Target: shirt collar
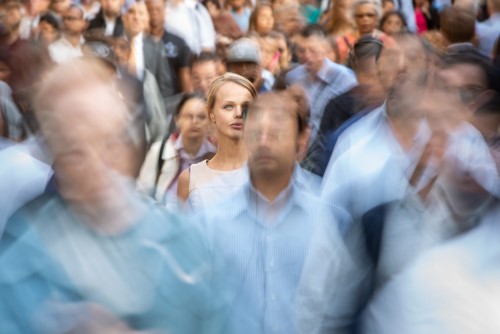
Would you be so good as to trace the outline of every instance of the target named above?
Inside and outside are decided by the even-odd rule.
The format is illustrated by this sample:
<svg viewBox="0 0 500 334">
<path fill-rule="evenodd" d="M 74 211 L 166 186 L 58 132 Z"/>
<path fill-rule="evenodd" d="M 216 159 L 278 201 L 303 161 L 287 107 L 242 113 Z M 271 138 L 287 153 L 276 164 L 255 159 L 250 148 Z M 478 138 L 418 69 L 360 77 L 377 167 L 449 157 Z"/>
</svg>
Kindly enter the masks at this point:
<svg viewBox="0 0 500 334">
<path fill-rule="evenodd" d="M 205 139 L 200 147 L 198 151 L 192 158 L 192 159 L 196 159 L 204 156 L 209 153 L 216 152 L 216 149 L 214 145 L 210 143 L 207 139 Z M 187 154 L 187 153 L 184 149 L 182 141 L 182 135 L 183 134 L 179 135 L 175 141 L 174 145 L 175 149 L 177 152 L 181 152 L 181 151 Z"/>
</svg>

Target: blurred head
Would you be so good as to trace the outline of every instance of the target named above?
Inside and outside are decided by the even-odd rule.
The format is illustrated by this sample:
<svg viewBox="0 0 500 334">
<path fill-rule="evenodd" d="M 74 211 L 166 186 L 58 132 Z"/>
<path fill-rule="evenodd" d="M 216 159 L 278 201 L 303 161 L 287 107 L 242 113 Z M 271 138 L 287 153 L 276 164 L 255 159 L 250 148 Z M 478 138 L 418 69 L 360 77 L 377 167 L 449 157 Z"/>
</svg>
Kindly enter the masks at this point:
<svg viewBox="0 0 500 334">
<path fill-rule="evenodd" d="M 245 141 L 249 154 L 248 164 L 252 177 L 271 177 L 275 175 L 280 175 L 291 172 L 297 160 L 301 145 L 306 135 L 307 121 L 300 112 L 300 107 L 293 95 L 286 91 L 276 93 L 267 93 L 258 97 L 254 104 L 251 105 L 245 125 Z"/>
<path fill-rule="evenodd" d="M 394 0 L 384 0 L 382 1 L 382 5 L 383 13 L 385 14 L 395 10 Z"/>
<path fill-rule="evenodd" d="M 225 60 L 228 71 L 242 76 L 249 80 L 255 86 L 259 89 L 262 79 L 262 68 L 260 64 L 261 58 L 259 44 L 254 40 L 247 38 L 241 38 L 230 45 L 227 51 Z"/>
<path fill-rule="evenodd" d="M 381 16 L 381 12 L 382 10 L 378 1 L 374 0 L 355 0 L 352 6 L 352 15 L 357 27 L 360 34 L 369 34 L 373 32 L 378 25 L 378 22 Z"/>
<path fill-rule="evenodd" d="M 404 17 L 401 12 L 397 11 L 392 11 L 386 13 L 382 18 L 380 22 L 380 30 L 389 35 L 396 35 L 406 31 L 407 27 L 406 21 Z"/>
<path fill-rule="evenodd" d="M 151 28 L 162 27 L 164 26 L 165 4 L 163 0 L 146 0 L 146 5 L 149 16 L 149 24 Z"/>
<path fill-rule="evenodd" d="M 131 50 L 130 43 L 127 39 L 122 37 L 118 37 L 113 40 L 113 46 L 112 44 L 113 51 L 115 55 L 117 63 L 122 66 L 127 66 L 130 55 Z"/>
<path fill-rule="evenodd" d="M 483 56 L 476 51 L 470 50 L 446 55 L 438 75 L 443 89 L 452 93 L 459 97 L 462 103 L 469 111 L 469 116 L 473 116 L 473 114 L 495 96 L 498 89 L 498 84 L 495 69 L 490 59 Z"/>
<path fill-rule="evenodd" d="M 391 48 L 383 48 L 379 57 L 378 66 L 378 71 L 381 82 L 385 90 L 390 94 L 402 87 L 401 85 L 409 79 L 413 81 L 427 73 L 429 62 L 427 53 L 421 40 L 417 37 L 405 34 L 397 37 L 398 46 Z"/>
<path fill-rule="evenodd" d="M 64 32 L 69 35 L 80 35 L 85 30 L 87 26 L 87 22 L 84 18 L 84 14 L 83 9 L 79 6 L 75 5 L 71 5 L 63 14 Z"/>
<path fill-rule="evenodd" d="M 68 9 L 71 5 L 71 0 L 51 0 L 50 9 L 56 14 L 62 16 Z"/>
<path fill-rule="evenodd" d="M 302 33 L 302 38 L 299 46 L 301 57 L 300 57 L 306 69 L 311 75 L 315 75 L 322 67 L 324 62 L 327 55 L 327 45 L 326 36 L 324 30 L 320 26 L 316 25 L 308 25 Z"/>
<path fill-rule="evenodd" d="M 51 1 L 49 0 L 30 0 L 28 4 L 28 9 L 31 16 L 33 17 L 37 15 L 42 14 L 48 11 Z"/>
<path fill-rule="evenodd" d="M 142 161 L 137 161 L 138 152 L 142 150 L 142 142 L 137 128 L 133 126 L 133 117 L 116 89 L 114 89 L 109 71 L 100 61 L 88 59 L 78 59 L 63 65 L 59 66 L 49 73 L 37 94 L 35 102 L 35 110 L 41 133 L 49 150 L 54 158 L 54 168 L 58 182 L 66 199 L 79 201 L 94 200 L 109 184 L 110 172 L 117 172 L 123 175 L 134 177 Z"/>
<path fill-rule="evenodd" d="M 274 26 L 274 16 L 272 8 L 270 5 L 262 4 L 256 6 L 250 17 L 249 22 L 249 32 L 257 32 L 259 35 L 264 36 L 268 34 L 273 30 Z"/>
<path fill-rule="evenodd" d="M 245 6 L 245 0 L 229 0 L 228 3 L 231 8 L 236 11 L 237 10 L 238 10 Z"/>
<path fill-rule="evenodd" d="M 471 42 L 475 35 L 475 22 L 476 20 L 473 14 L 468 10 L 458 6 L 448 6 L 440 13 L 440 29 L 444 37 L 450 44 Z"/>
<path fill-rule="evenodd" d="M 114 18 L 120 16 L 121 12 L 121 9 L 123 2 L 122 0 L 101 0 L 101 4 L 104 15 L 110 18 Z"/>
<path fill-rule="evenodd" d="M 60 29 L 59 22 L 52 14 L 48 13 L 41 17 L 38 25 L 39 33 L 38 38 L 42 41 L 44 45 L 48 45 L 58 39 L 60 34 Z"/>
<path fill-rule="evenodd" d="M 377 62 L 383 47 L 383 43 L 377 39 L 370 36 L 363 36 L 354 45 L 348 59 L 348 63 L 356 75 L 359 85 L 363 87 L 364 91 L 364 96 L 369 104 L 378 104 L 382 102 L 386 95 L 380 81 L 380 78 L 377 72 Z"/>
<path fill-rule="evenodd" d="M 144 32 L 147 29 L 149 29 L 149 19 L 147 9 L 145 3 L 141 1 L 137 1 L 130 5 L 125 13 L 122 18 L 125 32 L 128 37 L 134 37 L 140 33 Z"/>
<path fill-rule="evenodd" d="M 205 107 L 205 100 L 203 95 L 194 93 L 195 94 L 186 94 L 181 101 L 178 107 L 175 117 L 176 125 L 180 132 L 183 138 L 195 140 L 203 140 L 208 134 L 209 125 L 208 116 Z"/>
<path fill-rule="evenodd" d="M 206 96 L 208 95 L 209 88 L 211 83 L 216 79 L 219 74 L 218 70 L 219 64 L 219 60 L 217 56 L 213 53 L 207 52 L 201 52 L 199 55 L 194 57 L 191 63 L 191 80 L 193 87 L 194 91 Z"/>
<path fill-rule="evenodd" d="M 242 139 L 243 133 L 244 117 L 247 113 L 248 107 L 258 94 L 251 82 L 245 78 L 237 74 L 228 72 L 214 80 L 210 86 L 209 92 L 207 97 L 206 108 L 210 122 L 214 124 L 218 138 L 224 137 L 234 140 L 238 140 Z"/>
<path fill-rule="evenodd" d="M 0 4 L 0 23 L 2 23 L 8 32 L 12 32 L 18 30 L 19 28 L 22 16 L 22 6 L 20 2 L 16 0 L 9 0 Z"/>
</svg>

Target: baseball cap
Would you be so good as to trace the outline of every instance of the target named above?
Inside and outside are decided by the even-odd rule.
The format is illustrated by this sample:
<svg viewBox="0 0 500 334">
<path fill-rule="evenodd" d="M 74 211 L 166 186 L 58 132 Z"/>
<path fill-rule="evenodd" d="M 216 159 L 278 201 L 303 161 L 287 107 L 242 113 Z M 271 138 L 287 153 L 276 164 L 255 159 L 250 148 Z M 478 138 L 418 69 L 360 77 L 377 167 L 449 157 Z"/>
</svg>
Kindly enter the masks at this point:
<svg viewBox="0 0 500 334">
<path fill-rule="evenodd" d="M 260 63 L 260 53 L 259 46 L 256 42 L 251 39 L 247 38 L 241 38 L 232 43 L 229 47 L 227 51 L 225 59 L 226 63 L 247 62 Z"/>
</svg>

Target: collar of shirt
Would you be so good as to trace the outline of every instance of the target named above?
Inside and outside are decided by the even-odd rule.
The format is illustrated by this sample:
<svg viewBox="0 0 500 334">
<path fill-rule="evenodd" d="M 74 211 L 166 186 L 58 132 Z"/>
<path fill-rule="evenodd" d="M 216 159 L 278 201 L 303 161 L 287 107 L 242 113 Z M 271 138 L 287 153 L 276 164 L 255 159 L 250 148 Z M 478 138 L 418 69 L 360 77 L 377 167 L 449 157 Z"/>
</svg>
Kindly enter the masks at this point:
<svg viewBox="0 0 500 334">
<path fill-rule="evenodd" d="M 184 160 L 195 160 L 200 158 L 206 155 L 206 154 L 216 152 L 216 149 L 214 145 L 210 143 L 207 139 L 204 140 L 198 151 L 195 155 L 191 156 L 190 154 L 186 152 L 183 146 L 182 139 L 182 135 L 179 135 L 176 140 L 174 146 L 176 151 L 179 152 L 180 157 Z"/>
<path fill-rule="evenodd" d="M 228 219 L 237 219 L 238 216 L 245 213 L 249 215 L 256 220 L 264 224 L 264 221 L 263 217 L 259 217 L 255 208 L 255 202 L 258 195 L 262 197 L 261 199 L 263 206 L 267 205 L 276 208 L 274 224 L 265 224 L 268 226 L 275 226 L 279 224 L 290 210 L 292 210 L 295 206 L 306 211 L 306 203 L 300 200 L 302 192 L 296 185 L 296 171 L 294 170 L 289 184 L 271 204 L 260 194 L 258 194 L 251 183 L 250 177 L 246 184 L 242 188 L 234 197 L 238 197 L 242 200 L 233 201 L 234 205 L 232 212 L 232 217 L 228 217 Z"/>
</svg>

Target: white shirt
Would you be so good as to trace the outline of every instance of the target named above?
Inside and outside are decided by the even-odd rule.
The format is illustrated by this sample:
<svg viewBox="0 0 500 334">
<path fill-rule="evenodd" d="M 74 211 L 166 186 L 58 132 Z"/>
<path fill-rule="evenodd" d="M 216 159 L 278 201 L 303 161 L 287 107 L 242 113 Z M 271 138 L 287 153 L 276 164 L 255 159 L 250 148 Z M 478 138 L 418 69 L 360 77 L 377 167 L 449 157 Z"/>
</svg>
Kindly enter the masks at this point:
<svg viewBox="0 0 500 334">
<path fill-rule="evenodd" d="M 145 63 L 144 59 L 143 40 L 143 35 L 144 34 L 140 33 L 134 37 L 131 42 L 131 46 L 134 51 L 135 59 L 136 72 L 137 78 L 141 79 L 142 81 L 144 77 Z"/>
<path fill-rule="evenodd" d="M 386 334 L 399 333 L 453 334 L 500 333 L 500 318 L 497 313 L 500 308 L 500 270 L 498 265 L 500 258 L 500 244 L 497 239 L 500 234 L 500 206 L 498 202 L 484 217 L 479 227 L 470 232 L 424 254 L 412 267 L 389 284 L 375 299 L 365 312 L 363 325 L 365 333 L 375 334 L 382 333 Z"/>
<path fill-rule="evenodd" d="M 112 19 L 112 20 L 108 18 L 104 15 L 105 25 L 105 36 L 112 36 L 115 27 L 116 21 L 116 19 Z"/>
<path fill-rule="evenodd" d="M 198 54 L 204 49 L 215 50 L 216 35 L 212 20 L 207 10 L 204 6 L 193 0 L 185 0 L 177 4 L 168 3 L 165 13 L 165 28 L 166 30 L 183 38 L 190 48 L 192 52 Z"/>
<path fill-rule="evenodd" d="M 75 48 L 64 36 L 52 43 L 48 47 L 48 51 L 51 58 L 55 63 L 60 64 L 70 61 L 72 59 L 77 58 L 83 56 L 81 45 L 85 42 L 82 36 L 80 42 Z"/>
</svg>

